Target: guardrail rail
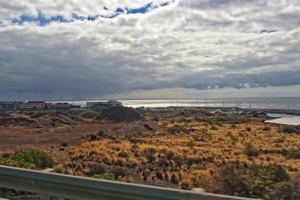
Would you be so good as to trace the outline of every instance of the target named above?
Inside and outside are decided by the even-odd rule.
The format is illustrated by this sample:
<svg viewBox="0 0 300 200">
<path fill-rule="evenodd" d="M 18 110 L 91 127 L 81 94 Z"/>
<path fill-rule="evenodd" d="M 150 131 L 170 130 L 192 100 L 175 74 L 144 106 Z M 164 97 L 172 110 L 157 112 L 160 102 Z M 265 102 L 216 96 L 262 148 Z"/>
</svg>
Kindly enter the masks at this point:
<svg viewBox="0 0 300 200">
<path fill-rule="evenodd" d="M 89 178 L 66 175 L 54 173 L 37 171 L 3 166 L 0 166 L 0 187 L 36 193 L 40 194 L 77 200 L 250 200 L 247 198 L 236 197 L 230 196 L 213 194 L 201 192 L 173 189 L 151 186 L 135 184 L 101 180 Z"/>
</svg>

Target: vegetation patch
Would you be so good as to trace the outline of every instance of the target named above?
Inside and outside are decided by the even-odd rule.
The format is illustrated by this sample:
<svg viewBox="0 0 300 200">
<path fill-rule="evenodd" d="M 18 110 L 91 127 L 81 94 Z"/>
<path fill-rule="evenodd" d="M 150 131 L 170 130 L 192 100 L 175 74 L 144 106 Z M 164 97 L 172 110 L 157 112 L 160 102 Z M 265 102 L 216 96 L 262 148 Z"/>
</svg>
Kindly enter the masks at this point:
<svg viewBox="0 0 300 200">
<path fill-rule="evenodd" d="M 205 122 L 212 125 L 213 124 L 219 125 L 224 124 L 241 124 L 250 123 L 252 121 L 251 118 L 247 117 L 235 116 L 216 116 L 212 117 L 198 117 L 194 120 L 199 121 Z"/>
<path fill-rule="evenodd" d="M 126 170 L 122 168 L 114 168 L 109 170 L 105 169 L 102 171 L 98 171 L 99 173 L 92 174 L 92 176 L 91 177 L 99 179 L 109 180 L 114 181 L 125 181 L 126 178 L 128 174 L 127 170 Z"/>
<path fill-rule="evenodd" d="M 16 167 L 31 169 L 42 169 L 49 168 L 53 167 L 53 159 L 46 153 L 36 149 L 22 149 L 18 151 L 17 151 L 13 154 L 5 154 L 0 156 L 0 164 L 9 166 Z"/>
<path fill-rule="evenodd" d="M 29 169 L 43 169 L 53 167 L 53 159 L 47 154 L 46 153 L 36 149 L 22 149 L 18 151 L 17 151 L 13 154 L 2 154 L 0 157 L 0 165 L 4 165 L 8 166 L 24 168 Z M 12 190 L 13 189 L 0 188 L 0 197 L 7 198 L 11 198 L 15 196 L 29 195 L 33 194 L 28 192 L 23 192 Z"/>
<path fill-rule="evenodd" d="M 255 156 L 253 157 L 260 155 L 260 151 L 255 148 L 254 147 L 251 143 L 248 143 L 246 146 L 245 150 L 245 154 L 250 157 Z"/>
<path fill-rule="evenodd" d="M 168 128 L 167 131 L 169 133 L 173 134 L 182 132 L 186 132 L 187 130 L 185 126 L 179 125 L 175 125 L 173 126 Z"/>
<path fill-rule="evenodd" d="M 220 170 L 219 179 L 221 183 L 221 190 L 220 192 L 233 195 L 238 195 L 253 198 L 268 198 L 271 193 L 273 192 L 276 185 L 281 182 L 289 180 L 289 177 L 287 173 L 284 168 L 278 165 L 253 165 L 249 167 L 245 167 L 239 164 L 228 164 Z"/>
<path fill-rule="evenodd" d="M 284 156 L 289 159 L 300 159 L 300 150 L 290 150 L 282 153 L 283 155 Z"/>
<path fill-rule="evenodd" d="M 281 127 L 282 132 L 290 134 L 294 134 L 292 133 L 296 134 L 300 134 L 300 126 L 291 126 L 285 125 Z"/>
<path fill-rule="evenodd" d="M 80 113 L 80 115 L 81 117 L 89 119 L 93 118 L 98 116 L 97 112 L 91 110 L 87 110 Z"/>
<path fill-rule="evenodd" d="M 284 182 L 277 184 L 274 191 L 273 191 L 271 196 L 270 199 L 275 200 L 296 200 L 300 199 L 300 177 L 299 177 L 292 180 Z"/>
<path fill-rule="evenodd" d="M 94 178 L 107 180 L 116 181 L 123 181 L 123 177 L 117 175 L 112 173 L 104 173 L 100 174 L 94 174 L 92 177 Z"/>
</svg>

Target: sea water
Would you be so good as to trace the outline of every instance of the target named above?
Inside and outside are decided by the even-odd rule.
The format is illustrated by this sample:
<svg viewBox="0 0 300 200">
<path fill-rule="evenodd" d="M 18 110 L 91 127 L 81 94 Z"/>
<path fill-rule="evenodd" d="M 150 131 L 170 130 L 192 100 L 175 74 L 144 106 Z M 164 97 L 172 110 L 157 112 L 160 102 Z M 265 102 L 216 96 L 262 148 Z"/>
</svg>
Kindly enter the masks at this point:
<svg viewBox="0 0 300 200">
<path fill-rule="evenodd" d="M 271 109 L 294 110 L 300 110 L 300 97 L 260 97 L 256 98 L 212 98 L 190 99 L 164 99 L 158 100 L 160 99 L 149 100 L 151 99 L 143 100 L 118 100 L 125 106 L 137 108 L 138 107 L 198 107 L 234 107 L 254 109 Z M 102 99 L 103 100 L 85 100 L 63 101 L 58 102 L 66 102 L 75 104 L 85 106 L 87 102 L 106 101 Z"/>
</svg>

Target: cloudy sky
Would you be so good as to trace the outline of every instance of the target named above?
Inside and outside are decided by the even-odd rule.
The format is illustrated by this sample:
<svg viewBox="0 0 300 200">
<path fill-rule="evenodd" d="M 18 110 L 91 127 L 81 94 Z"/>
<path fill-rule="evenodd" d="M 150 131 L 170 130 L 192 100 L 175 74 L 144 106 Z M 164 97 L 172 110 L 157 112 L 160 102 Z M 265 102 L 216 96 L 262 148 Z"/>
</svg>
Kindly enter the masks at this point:
<svg viewBox="0 0 300 200">
<path fill-rule="evenodd" d="M 300 96 L 300 0 L 143 0 L 91 0 L 87 1 L 77 0 L 0 0 L 0 99 L 85 99 L 114 97 L 119 98 L 182 98 L 211 96 Z"/>
</svg>

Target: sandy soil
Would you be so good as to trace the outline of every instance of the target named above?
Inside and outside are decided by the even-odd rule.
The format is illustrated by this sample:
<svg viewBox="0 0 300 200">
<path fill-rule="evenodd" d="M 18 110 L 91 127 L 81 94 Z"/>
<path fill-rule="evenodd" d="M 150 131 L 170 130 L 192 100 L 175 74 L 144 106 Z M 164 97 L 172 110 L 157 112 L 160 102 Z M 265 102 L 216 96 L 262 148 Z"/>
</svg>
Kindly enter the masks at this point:
<svg viewBox="0 0 300 200">
<path fill-rule="evenodd" d="M 70 145 L 80 144 L 82 137 L 97 131 L 101 128 L 101 124 L 94 123 L 92 124 L 80 124 L 73 127 L 62 127 L 50 129 L 51 130 L 36 129 L 25 127 L 14 127 L 10 128 L 4 127 L 0 127 L 0 151 L 9 151 L 17 149 L 24 146 L 35 146 L 35 147 L 47 145 L 48 146 L 55 145 L 59 145 L 66 141 Z"/>
</svg>

